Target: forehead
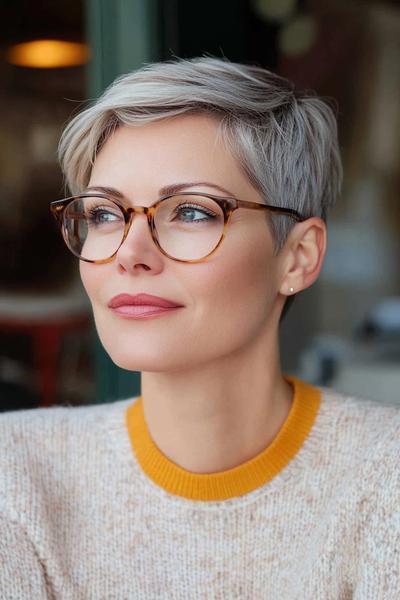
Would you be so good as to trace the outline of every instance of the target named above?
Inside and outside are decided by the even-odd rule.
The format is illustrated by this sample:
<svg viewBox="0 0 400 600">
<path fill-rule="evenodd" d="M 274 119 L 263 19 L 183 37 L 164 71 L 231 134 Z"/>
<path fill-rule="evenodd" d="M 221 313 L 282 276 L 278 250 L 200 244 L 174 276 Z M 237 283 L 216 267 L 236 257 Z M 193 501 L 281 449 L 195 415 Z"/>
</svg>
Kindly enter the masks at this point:
<svg viewBox="0 0 400 600">
<path fill-rule="evenodd" d="M 142 125 L 121 125 L 105 143 L 94 162 L 89 185 L 113 186 L 124 194 L 135 187 L 139 193 L 147 191 L 154 193 L 163 186 L 182 181 L 210 181 L 230 190 L 239 197 L 255 191 L 221 136 L 218 119 L 207 115 L 195 115 L 179 116 Z"/>
<path fill-rule="evenodd" d="M 185 115 L 143 124 L 120 125 L 102 147 L 96 162 L 101 162 L 105 155 L 108 163 L 116 153 L 121 156 L 129 152 L 132 166 L 149 158 L 154 162 L 166 162 L 168 158 L 175 162 L 179 161 L 185 164 L 192 162 L 208 162 L 212 164 L 212 160 L 206 161 L 211 155 L 230 154 L 224 144 L 219 131 L 219 121 L 206 115 Z"/>
</svg>

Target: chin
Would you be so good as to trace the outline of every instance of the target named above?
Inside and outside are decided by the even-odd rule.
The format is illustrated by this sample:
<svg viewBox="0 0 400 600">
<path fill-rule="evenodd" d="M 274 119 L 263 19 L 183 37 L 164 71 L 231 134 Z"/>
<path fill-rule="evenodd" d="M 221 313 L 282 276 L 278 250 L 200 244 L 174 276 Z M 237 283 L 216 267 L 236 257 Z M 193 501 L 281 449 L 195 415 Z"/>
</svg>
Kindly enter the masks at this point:
<svg viewBox="0 0 400 600">
<path fill-rule="evenodd" d="M 154 356 L 142 357 L 133 357 L 132 354 L 126 355 L 108 353 L 115 365 L 122 369 L 130 371 L 149 372 L 170 372 L 176 370 L 180 370 L 183 368 L 187 368 L 188 365 L 178 360 L 174 361 L 170 359 L 166 360 L 165 356 L 161 358 Z"/>
<path fill-rule="evenodd" d="M 183 353 L 181 348 L 177 348 L 176 354 L 172 350 L 168 351 L 159 344 L 147 347 L 142 344 L 120 344 L 116 345 L 116 340 L 105 340 L 100 337 L 103 347 L 116 366 L 129 371 L 164 372 L 183 369 L 190 366 L 187 354 Z"/>
</svg>

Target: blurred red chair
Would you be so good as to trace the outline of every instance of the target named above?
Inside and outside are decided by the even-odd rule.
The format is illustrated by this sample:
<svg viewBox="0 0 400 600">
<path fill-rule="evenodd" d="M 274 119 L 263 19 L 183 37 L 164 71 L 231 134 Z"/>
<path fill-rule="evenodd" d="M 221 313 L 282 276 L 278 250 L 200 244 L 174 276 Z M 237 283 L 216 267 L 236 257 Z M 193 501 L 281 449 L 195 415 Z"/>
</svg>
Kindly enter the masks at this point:
<svg viewBox="0 0 400 600">
<path fill-rule="evenodd" d="M 88 300 L 80 287 L 73 287 L 68 290 L 52 293 L 2 293 L 0 297 L 0 331 L 6 333 L 16 333 L 28 336 L 32 339 L 34 368 L 37 374 L 37 385 L 40 398 L 40 406 L 49 406 L 57 403 L 57 385 L 59 377 L 58 372 L 60 353 L 64 336 L 72 332 L 84 333 L 89 329 L 91 321 L 91 312 Z"/>
</svg>

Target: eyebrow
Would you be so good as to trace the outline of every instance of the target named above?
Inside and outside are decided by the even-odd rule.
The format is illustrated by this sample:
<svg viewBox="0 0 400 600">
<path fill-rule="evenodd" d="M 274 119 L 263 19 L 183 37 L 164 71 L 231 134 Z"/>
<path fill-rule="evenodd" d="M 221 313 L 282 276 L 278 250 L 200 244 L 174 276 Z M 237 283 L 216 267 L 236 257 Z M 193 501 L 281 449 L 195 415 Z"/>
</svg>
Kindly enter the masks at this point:
<svg viewBox="0 0 400 600">
<path fill-rule="evenodd" d="M 230 191 L 214 183 L 202 181 L 198 181 L 194 182 L 189 182 L 175 183 L 164 186 L 159 190 L 159 196 L 165 196 L 177 193 L 185 189 L 197 186 L 205 186 L 213 188 L 221 192 L 228 197 L 236 197 Z M 91 186 L 86 188 L 83 192 L 97 191 L 106 194 L 110 194 L 122 200 L 124 199 L 124 195 L 118 190 L 116 188 L 104 186 Z"/>
</svg>

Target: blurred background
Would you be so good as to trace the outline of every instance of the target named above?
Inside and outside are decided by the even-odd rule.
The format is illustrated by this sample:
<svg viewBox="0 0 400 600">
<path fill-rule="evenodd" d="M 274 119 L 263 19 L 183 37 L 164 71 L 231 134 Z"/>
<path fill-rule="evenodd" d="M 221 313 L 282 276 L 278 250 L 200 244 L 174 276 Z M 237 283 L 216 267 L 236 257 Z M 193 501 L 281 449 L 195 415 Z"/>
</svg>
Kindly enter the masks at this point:
<svg viewBox="0 0 400 600">
<path fill-rule="evenodd" d="M 153 60 L 196 56 L 206 53 L 236 61 L 259 64 L 292 79 L 300 88 L 309 88 L 336 101 L 345 178 L 342 195 L 330 217 L 328 253 L 320 280 L 310 289 L 298 295 L 281 328 L 282 361 L 284 370 L 314 383 L 387 403 L 400 403 L 400 137 L 400 6 L 396 0 L 201 0 L 71 0 L 1 1 L 0 29 L 0 323 L 0 411 L 56 404 L 74 405 L 108 401 L 140 393 L 140 375 L 116 368 L 100 346 L 79 278 L 77 261 L 66 249 L 48 209 L 49 202 L 67 195 L 56 158 L 57 143 L 65 122 L 117 76 Z"/>
</svg>

